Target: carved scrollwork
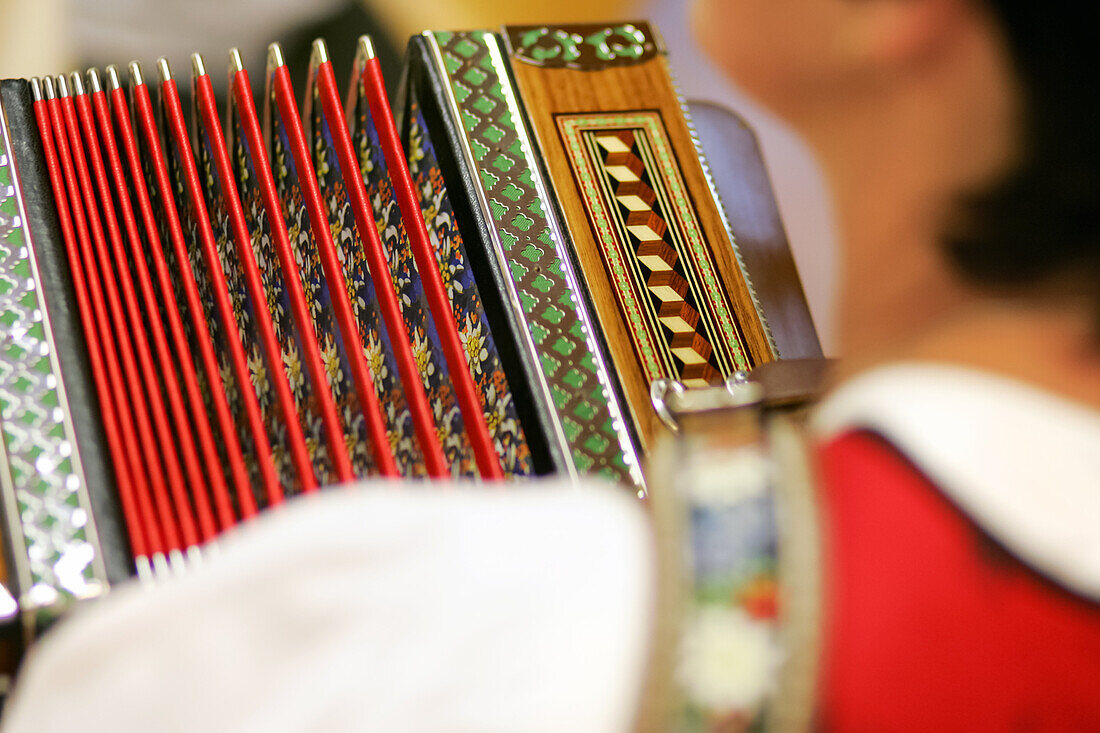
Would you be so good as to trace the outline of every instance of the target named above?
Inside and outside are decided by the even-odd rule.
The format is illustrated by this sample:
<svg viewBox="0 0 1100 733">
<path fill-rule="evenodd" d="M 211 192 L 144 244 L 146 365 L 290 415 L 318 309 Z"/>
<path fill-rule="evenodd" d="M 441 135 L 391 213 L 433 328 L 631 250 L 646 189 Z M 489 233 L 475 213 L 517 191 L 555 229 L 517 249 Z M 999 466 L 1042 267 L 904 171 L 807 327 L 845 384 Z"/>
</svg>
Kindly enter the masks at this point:
<svg viewBox="0 0 1100 733">
<path fill-rule="evenodd" d="M 646 22 L 609 26 L 587 25 L 543 26 L 510 26 L 505 29 L 511 53 L 515 59 L 545 68 L 567 68 L 588 71 L 593 71 L 615 66 L 627 66 L 643 62 L 657 55 L 661 50 L 652 30 Z"/>
</svg>

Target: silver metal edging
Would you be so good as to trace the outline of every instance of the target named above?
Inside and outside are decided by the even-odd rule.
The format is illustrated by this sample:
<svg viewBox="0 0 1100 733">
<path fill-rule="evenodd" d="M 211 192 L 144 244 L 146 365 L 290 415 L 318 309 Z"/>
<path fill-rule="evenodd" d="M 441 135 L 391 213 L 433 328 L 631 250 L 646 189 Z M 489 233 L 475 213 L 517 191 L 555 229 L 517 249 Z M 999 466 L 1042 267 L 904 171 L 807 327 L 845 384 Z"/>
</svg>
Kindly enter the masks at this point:
<svg viewBox="0 0 1100 733">
<path fill-rule="evenodd" d="M 106 591 L 109 586 L 107 575 L 79 449 L 75 436 L 75 430 L 68 407 L 68 399 L 57 355 L 48 305 L 43 295 L 37 260 L 35 255 L 34 238 L 28 223 L 17 164 L 11 143 L 6 111 L 0 103 L 0 135 L 4 140 L 4 151 L 9 161 L 9 169 L 20 221 L 38 302 L 38 307 L 42 314 L 42 327 L 49 353 L 51 371 L 56 381 L 55 389 L 62 414 L 62 421 L 70 452 L 68 456 L 77 485 L 75 490 L 79 507 L 85 512 L 86 521 L 83 527 L 86 541 L 95 550 L 90 565 L 94 580 L 99 584 L 99 588 L 85 597 L 93 597 Z M 4 474 L 0 478 L 11 481 L 5 442 L 0 437 L 0 449 L 3 453 Z M 38 608 L 35 603 L 26 604 L 24 598 L 19 598 L 20 606 L 25 615 L 35 612 Z M 6 491 L 5 501 L 10 500 L 16 503 L 14 516 L 18 516 L 17 498 L 13 486 L 10 492 Z M 30 568 L 26 567 L 28 584 L 21 587 L 21 594 L 31 585 Z M 25 544 L 26 536 L 20 523 L 20 534 Z"/>
<path fill-rule="evenodd" d="M 683 115 L 693 147 L 699 161 L 708 187 L 727 235 L 739 269 L 759 320 L 764 330 L 773 357 L 777 359 L 781 357 L 772 331 L 763 311 L 757 292 L 747 269 L 712 174 L 710 165 L 707 159 L 686 101 L 667 61 L 667 55 L 661 57 Z M 748 347 L 746 342 L 746 352 Z"/>
<path fill-rule="evenodd" d="M 575 306 L 585 332 L 585 340 L 597 366 L 615 431 L 635 489 L 643 496 L 645 489 L 645 482 L 641 471 L 640 458 L 626 430 L 626 425 L 610 380 L 608 366 L 601 350 L 595 340 L 593 321 L 582 298 L 574 296 Z M 500 78 L 502 92 L 516 118 L 516 130 L 525 156 L 530 162 L 535 160 L 534 147 L 522 115 L 518 114 L 519 107 L 516 93 L 507 74 Z M 574 294 L 581 293 L 569 254 L 565 250 L 565 240 L 556 217 L 547 208 L 546 217 L 566 281 Z M 550 202 L 550 188 L 537 164 L 532 164 L 530 168 L 532 180 L 540 199 Z M 495 34 L 485 33 L 484 38 L 493 62 L 498 68 L 506 68 L 498 40 Z"/>
<path fill-rule="evenodd" d="M 10 555 L 17 584 L 16 590 L 21 594 L 33 583 L 27 557 L 26 536 L 21 522 L 16 491 L 11 473 L 11 467 L 7 451 L 7 441 L 0 432 L 0 487 L 7 523 L 6 532 L 14 551 Z M 6 112 L 0 102 L 0 136 L 3 140 L 3 148 L 0 152 L 6 157 L 9 169 L 14 174 L 15 162 L 12 156 Z M 13 194 L 17 201 L 20 222 L 24 222 L 22 202 L 17 180 L 13 175 L 11 182 Z M 3 427 L 3 419 L 0 415 L 0 431 Z M 18 609 L 22 610 L 21 602 Z M 36 267 L 33 272 L 37 275 Z"/>
<path fill-rule="evenodd" d="M 48 304 L 43 296 L 34 244 L 34 236 L 29 227 L 25 206 L 19 183 L 19 175 L 8 132 L 6 111 L 0 115 L 0 122 L 3 126 L 5 142 L 11 166 L 11 176 L 15 191 L 19 214 L 22 222 L 31 269 L 39 296 L 39 307 L 42 313 L 42 324 L 49 351 L 51 369 L 57 377 L 56 391 L 60 404 L 67 407 L 62 408 L 64 429 L 71 447 L 70 459 L 73 471 L 79 482 L 76 489 L 79 506 L 87 512 L 86 534 L 88 542 L 99 551 L 100 543 L 78 444 L 75 438 L 76 432 L 68 408 L 68 397 L 57 356 Z M 106 569 L 101 552 L 97 551 L 92 563 L 93 573 L 105 590 L 109 585 Z"/>
<path fill-rule="evenodd" d="M 494 256 L 503 275 L 509 303 L 515 313 L 524 314 L 523 308 L 510 273 L 510 268 L 504 256 L 503 247 L 483 188 L 478 181 L 475 186 L 479 206 L 487 223 Z M 442 85 L 450 112 L 457 130 L 463 131 L 461 145 L 464 161 L 470 173 L 476 173 L 477 165 L 465 134 L 461 113 L 449 82 Z M 522 331 L 523 346 L 538 367 L 538 388 L 547 405 L 554 405 L 551 391 L 543 373 L 537 349 L 525 319 L 518 317 Z M 572 452 L 556 410 L 551 410 L 554 436 L 562 453 L 566 459 L 568 475 L 574 481 L 579 478 L 572 456 Z M 423 36 L 429 43 L 437 70 L 445 79 L 449 78 L 439 45 L 431 31 L 424 31 Z"/>
<path fill-rule="evenodd" d="M 6 441 L 0 438 L 0 498 L 3 502 L 6 519 L 5 534 L 14 551 L 8 555 L 13 565 L 10 569 L 15 577 L 16 587 L 7 589 L 17 603 L 16 611 L 17 615 L 23 608 L 18 596 L 33 583 L 27 560 L 27 548 L 25 535 L 19 517 L 18 502 L 14 485 L 11 478 L 11 470 L 6 447 Z M 0 431 L 4 427 L 0 418 Z M 28 619 L 24 616 L 24 624 Z M 33 632 L 33 627 L 27 631 Z"/>
</svg>

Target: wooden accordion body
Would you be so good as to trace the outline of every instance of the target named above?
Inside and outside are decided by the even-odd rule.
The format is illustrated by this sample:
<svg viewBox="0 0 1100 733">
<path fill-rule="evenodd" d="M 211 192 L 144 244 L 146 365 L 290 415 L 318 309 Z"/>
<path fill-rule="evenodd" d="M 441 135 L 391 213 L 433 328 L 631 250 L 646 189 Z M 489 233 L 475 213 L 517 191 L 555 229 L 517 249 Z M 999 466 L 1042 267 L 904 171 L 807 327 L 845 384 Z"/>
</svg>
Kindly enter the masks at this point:
<svg viewBox="0 0 1100 733">
<path fill-rule="evenodd" d="M 227 146 L 214 139 L 199 107 L 184 147 L 168 132 L 167 65 L 160 70 L 160 136 L 172 188 L 157 188 L 150 142 L 139 145 L 145 160 L 126 175 L 131 190 L 145 183 L 157 222 L 138 232 L 125 265 L 100 264 L 100 277 L 141 281 L 141 250 L 163 247 L 172 283 L 139 303 L 131 349 L 180 319 L 195 363 L 149 361 L 161 372 L 150 379 L 116 327 L 99 334 L 100 359 L 133 358 L 140 384 L 119 382 L 118 426 L 143 409 L 139 396 L 178 407 L 168 435 L 149 435 L 159 466 L 176 465 L 188 491 L 179 505 L 166 498 L 161 517 L 194 511 L 197 543 L 184 538 L 147 548 L 151 570 L 207 541 L 200 504 L 206 502 L 214 533 L 284 495 L 370 475 L 435 476 L 431 455 L 450 477 L 503 476 L 509 483 L 548 473 L 603 476 L 645 496 L 645 457 L 661 428 L 650 397 L 653 383 L 668 379 L 689 388 L 722 382 L 775 359 L 821 356 L 753 135 L 734 117 L 702 105 L 696 131 L 670 80 L 660 39 L 646 23 L 613 26 L 507 27 L 501 32 L 428 32 L 412 40 L 395 109 L 404 156 L 400 162 L 384 153 L 385 115 L 361 82 L 371 50 L 364 44 L 339 122 L 333 126 L 331 64 L 318 44 L 301 115 L 278 98 L 277 49 L 269 67 L 261 151 L 236 94 L 224 114 Z M 3 121 L 0 155 L 0 421 L 0 481 L 9 585 L 16 603 L 9 615 L 29 635 L 58 616 L 75 599 L 94 597 L 135 571 L 136 551 L 117 492 L 119 478 L 79 303 L 29 82 L 9 79 L 2 85 Z M 219 396 L 201 362 L 195 312 L 204 318 L 226 396 Z M 187 477 L 189 450 L 204 486 L 225 485 L 230 499 L 201 496 Z M 172 250 L 165 192 L 178 209 L 182 249 Z M 282 256 L 274 211 L 282 218 L 297 274 L 288 272 Z M 219 461 L 203 461 L 201 421 L 207 420 Z M 268 160 L 278 203 L 272 207 L 257 160 Z M 237 329 L 248 372 L 233 371 L 233 329 Z M 371 395 L 354 378 L 358 350 L 370 372 Z M 325 375 L 310 373 L 308 339 L 315 339 Z M 308 140 L 309 161 L 294 156 L 299 120 Z M 186 369 L 196 375 L 203 406 L 188 400 Z M 414 252 L 417 228 L 425 229 L 434 257 Z M 218 404 L 225 403 L 235 424 L 219 433 Z M 311 189 L 323 203 L 324 222 L 311 220 Z M 192 273 L 199 301 L 188 301 L 182 266 Z M 159 393 L 180 378 L 179 405 Z M 235 178 L 238 202 L 226 194 L 225 171 Z M 254 273 L 233 241 L 251 246 Z M 235 440 L 242 446 L 239 467 L 226 455 Z M 132 73 L 129 101 L 135 122 L 139 112 Z M 309 313 L 295 313 L 294 281 Z M 702 158 L 702 138 L 711 150 L 715 176 Z M 407 216 L 406 201 L 414 201 L 424 226 Z M 346 168 L 347 141 L 354 152 L 354 172 Z M 371 211 L 356 210 L 360 187 Z M 458 343 L 464 364 L 444 352 Z M 131 470 L 134 484 L 158 480 Z M 232 307 L 233 317 L 220 321 L 218 307 Z"/>
</svg>

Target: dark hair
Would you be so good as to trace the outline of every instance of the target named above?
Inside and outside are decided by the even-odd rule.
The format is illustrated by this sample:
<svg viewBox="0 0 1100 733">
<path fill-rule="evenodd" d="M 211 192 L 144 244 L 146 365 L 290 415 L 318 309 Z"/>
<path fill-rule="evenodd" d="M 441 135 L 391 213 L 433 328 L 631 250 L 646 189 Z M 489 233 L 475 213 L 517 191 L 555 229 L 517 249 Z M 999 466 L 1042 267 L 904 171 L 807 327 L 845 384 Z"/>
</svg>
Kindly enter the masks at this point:
<svg viewBox="0 0 1100 733">
<path fill-rule="evenodd" d="M 1019 164 L 994 186 L 965 200 L 959 226 L 952 229 L 946 240 L 947 253 L 964 276 L 979 284 L 1017 290 L 1056 281 L 1072 283 L 1072 287 L 1093 299 L 1100 317 L 1100 128 L 1096 83 L 1100 42 L 1084 9 L 1093 7 L 1091 3 L 1045 3 L 1032 0 L 987 0 L 988 6 L 1003 28 L 1023 94 L 1023 154 Z"/>
</svg>

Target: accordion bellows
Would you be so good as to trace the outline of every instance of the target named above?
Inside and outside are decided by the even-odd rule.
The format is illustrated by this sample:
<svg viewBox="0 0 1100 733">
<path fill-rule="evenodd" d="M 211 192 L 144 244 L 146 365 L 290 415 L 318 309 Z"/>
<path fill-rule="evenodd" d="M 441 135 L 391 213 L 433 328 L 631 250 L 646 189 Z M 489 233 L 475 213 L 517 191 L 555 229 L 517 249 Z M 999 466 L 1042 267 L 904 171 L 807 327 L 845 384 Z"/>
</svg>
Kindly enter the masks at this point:
<svg viewBox="0 0 1100 733">
<path fill-rule="evenodd" d="M 540 474 L 597 474 L 645 495 L 644 458 L 660 428 L 648 395 L 654 382 L 670 379 L 689 387 L 721 382 L 778 357 L 782 341 L 765 324 L 770 295 L 754 291 L 671 81 L 659 40 L 645 23 L 609 27 L 509 27 L 502 34 L 429 32 L 412 39 L 399 95 L 391 108 L 369 40 L 363 38 L 343 95 L 323 42 L 316 42 L 301 106 L 277 45 L 270 49 L 263 98 L 254 99 L 248 73 L 231 53 L 229 96 L 220 107 L 201 58 L 192 59 L 190 111 L 165 60 L 148 79 L 138 65 L 52 78 L 4 81 L 0 160 L 0 278 L 3 528 L 19 610 L 27 628 L 51 621 L 72 599 L 90 597 L 133 572 L 150 577 L 183 566 L 220 532 L 291 495 L 368 476 L 477 478 L 512 483 Z M 810 323 L 800 291 L 794 309 Z"/>
</svg>

